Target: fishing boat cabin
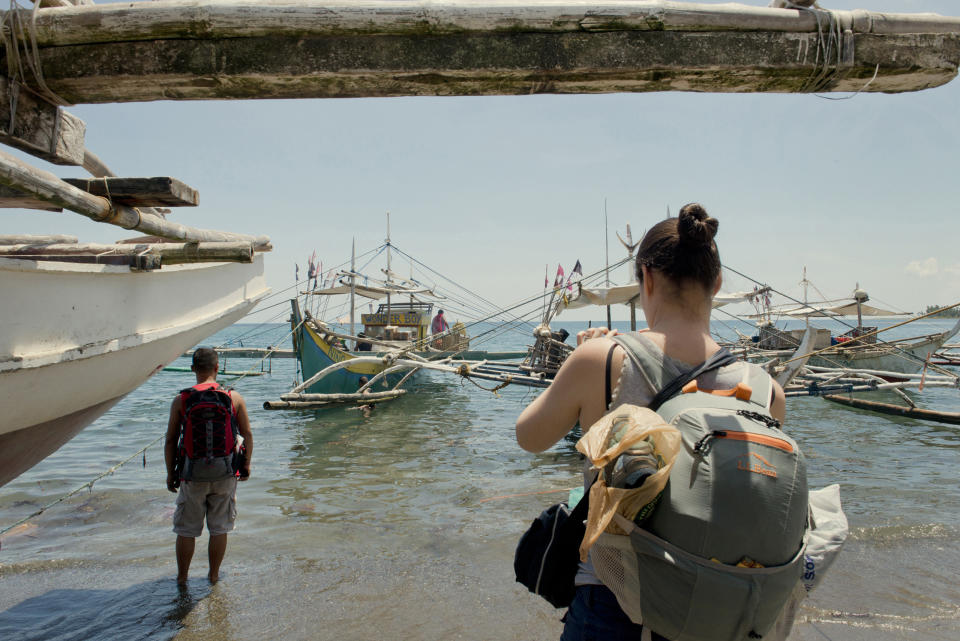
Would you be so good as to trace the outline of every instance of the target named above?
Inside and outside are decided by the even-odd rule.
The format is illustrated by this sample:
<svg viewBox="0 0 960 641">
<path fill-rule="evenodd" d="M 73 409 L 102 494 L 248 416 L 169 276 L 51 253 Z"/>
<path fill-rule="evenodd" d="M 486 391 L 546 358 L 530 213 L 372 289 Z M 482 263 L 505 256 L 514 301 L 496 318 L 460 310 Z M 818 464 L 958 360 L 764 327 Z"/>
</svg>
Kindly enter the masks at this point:
<svg viewBox="0 0 960 641">
<path fill-rule="evenodd" d="M 425 347 L 429 339 L 430 328 L 433 304 L 421 302 L 380 304 L 376 312 L 361 315 L 361 320 L 364 326 L 364 335 L 377 341 L 392 342 L 397 342 L 400 347 L 407 347 L 412 340 Z"/>
</svg>

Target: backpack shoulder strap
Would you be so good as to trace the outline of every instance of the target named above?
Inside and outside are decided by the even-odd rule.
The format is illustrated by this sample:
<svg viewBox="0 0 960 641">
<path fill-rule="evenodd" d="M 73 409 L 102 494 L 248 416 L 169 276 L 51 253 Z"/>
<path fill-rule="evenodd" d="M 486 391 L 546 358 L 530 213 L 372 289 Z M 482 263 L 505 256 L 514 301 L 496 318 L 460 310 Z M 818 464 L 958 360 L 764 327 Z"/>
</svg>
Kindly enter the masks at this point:
<svg viewBox="0 0 960 641">
<path fill-rule="evenodd" d="M 736 362 L 737 358 L 725 348 L 721 348 L 712 355 L 703 363 L 694 369 L 675 378 L 664 386 L 651 401 L 648 407 L 655 411 L 665 402 L 680 392 L 685 384 L 708 372 Z"/>
</svg>

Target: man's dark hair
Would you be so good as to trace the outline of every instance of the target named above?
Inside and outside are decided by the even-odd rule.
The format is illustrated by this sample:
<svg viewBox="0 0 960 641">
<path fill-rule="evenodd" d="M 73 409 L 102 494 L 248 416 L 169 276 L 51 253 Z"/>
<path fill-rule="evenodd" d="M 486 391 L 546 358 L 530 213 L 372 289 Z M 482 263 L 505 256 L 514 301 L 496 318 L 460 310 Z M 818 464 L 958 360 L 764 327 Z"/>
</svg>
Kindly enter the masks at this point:
<svg viewBox="0 0 960 641">
<path fill-rule="evenodd" d="M 218 365 L 218 357 L 217 353 L 214 349 L 206 347 L 200 347 L 195 350 L 193 354 L 192 361 L 193 368 L 197 371 L 202 372 L 216 372 Z"/>
</svg>

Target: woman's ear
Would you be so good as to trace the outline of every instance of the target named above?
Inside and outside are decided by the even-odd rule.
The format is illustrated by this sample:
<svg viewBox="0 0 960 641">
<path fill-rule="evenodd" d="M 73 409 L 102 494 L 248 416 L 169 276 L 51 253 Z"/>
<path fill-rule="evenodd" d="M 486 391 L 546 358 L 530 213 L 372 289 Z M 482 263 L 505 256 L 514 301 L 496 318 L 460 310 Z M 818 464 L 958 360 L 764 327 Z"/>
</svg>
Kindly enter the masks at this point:
<svg viewBox="0 0 960 641">
<path fill-rule="evenodd" d="M 649 298 L 653 291 L 654 285 L 653 278 L 654 280 L 653 274 L 649 267 L 645 265 L 641 265 L 642 279 L 642 290 L 645 296 Z"/>
</svg>

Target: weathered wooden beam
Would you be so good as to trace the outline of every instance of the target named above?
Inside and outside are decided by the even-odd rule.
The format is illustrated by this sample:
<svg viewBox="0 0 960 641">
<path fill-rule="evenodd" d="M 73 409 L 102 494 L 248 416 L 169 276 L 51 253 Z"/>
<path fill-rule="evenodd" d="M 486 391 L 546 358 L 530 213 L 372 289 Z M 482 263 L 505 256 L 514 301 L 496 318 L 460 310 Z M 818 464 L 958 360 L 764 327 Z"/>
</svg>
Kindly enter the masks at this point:
<svg viewBox="0 0 960 641">
<path fill-rule="evenodd" d="M 104 177 L 100 178 L 83 179 L 65 178 L 65 182 L 92 194 L 110 199 L 113 203 L 136 207 L 148 206 L 155 207 L 197 206 L 199 202 L 198 192 L 175 178 L 166 177 L 133 178 Z"/>
<path fill-rule="evenodd" d="M 441 0 L 275 0 L 161 0 L 41 9 L 36 20 L 36 41 L 42 46 L 142 40 L 243 38 L 264 36 L 379 35 L 427 36 L 466 33 L 572 32 L 589 31 L 757 31 L 814 32 L 832 19 L 856 32 L 887 35 L 907 33 L 952 33 L 960 29 L 960 19 L 932 14 L 907 14 L 872 12 L 865 10 L 812 12 L 734 3 L 716 4 L 660 0 Z"/>
<path fill-rule="evenodd" d="M 236 262 L 249 263 L 253 261 L 254 249 L 252 243 L 230 242 L 203 242 L 199 243 L 167 243 L 134 245 L 130 244 L 104 244 L 82 243 L 60 244 L 24 244 L 8 245 L 0 244 L 0 256 L 18 257 L 71 256 L 87 255 L 100 257 L 111 256 L 124 256 L 131 257 L 146 254 L 160 257 L 163 265 L 203 262 Z"/>
<path fill-rule="evenodd" d="M 0 208 L 5 209 L 14 208 L 18 208 L 58 212 L 62 212 L 63 208 L 52 204 L 47 201 L 39 199 L 22 191 L 0 184 Z"/>
<path fill-rule="evenodd" d="M 855 59 L 839 67 L 817 63 L 818 36 L 812 34 L 640 32 L 570 33 L 566 34 L 449 35 L 418 39 L 399 37 L 260 38 L 207 41 L 191 40 L 116 43 L 48 49 L 42 54 L 48 86 L 69 101 L 90 103 L 165 100 L 480 95 L 505 95 L 671 91 L 730 92 L 916 91 L 945 84 L 955 77 L 960 56 L 960 35 L 855 36 Z"/>
<path fill-rule="evenodd" d="M 161 100 L 432 95 L 487 95 L 669 91 L 751 92 L 870 91 L 914 91 L 944 84 L 955 77 L 960 59 L 960 19 L 932 15 L 897 15 L 856 11 L 827 13 L 758 7 L 651 1 L 494 2 L 430 3 L 425 1 L 395 0 L 323 3 L 318 0 L 259 3 L 252 0 L 163 1 L 40 9 L 36 31 L 44 75 L 50 88 L 68 101 L 89 103 Z M 824 51 L 833 25 L 840 29 L 840 53 Z"/>
<path fill-rule="evenodd" d="M 78 243 L 78 238 L 74 236 L 64 235 L 46 235 L 42 236 L 36 235 L 2 235 L 0 238 L 0 245 L 24 245 L 26 244 L 36 246 L 40 245 L 63 244 L 74 244 Z"/>
<path fill-rule="evenodd" d="M 0 142 L 58 165 L 81 165 L 83 160 L 85 133 L 85 124 L 82 120 L 58 107 L 39 98 L 28 89 L 10 81 L 6 78 L 0 78 Z"/>
<path fill-rule="evenodd" d="M 95 177 L 116 177 L 116 174 L 107 166 L 105 162 L 89 149 L 85 149 L 82 167 Z M 148 207 L 141 210 L 147 213 L 161 216 L 165 216 L 170 213 L 170 210 L 165 208 L 154 208 Z"/>
<path fill-rule="evenodd" d="M 49 172 L 33 167 L 0 150 L 0 183 L 26 193 L 39 199 L 86 216 L 94 220 L 173 240 L 200 242 L 239 242 L 252 243 L 257 251 L 268 251 L 272 248 L 266 236 L 256 237 L 247 235 L 193 228 L 164 220 L 158 216 L 147 214 L 122 205 L 112 205 L 107 199 L 93 195 L 64 182 Z"/>
</svg>

